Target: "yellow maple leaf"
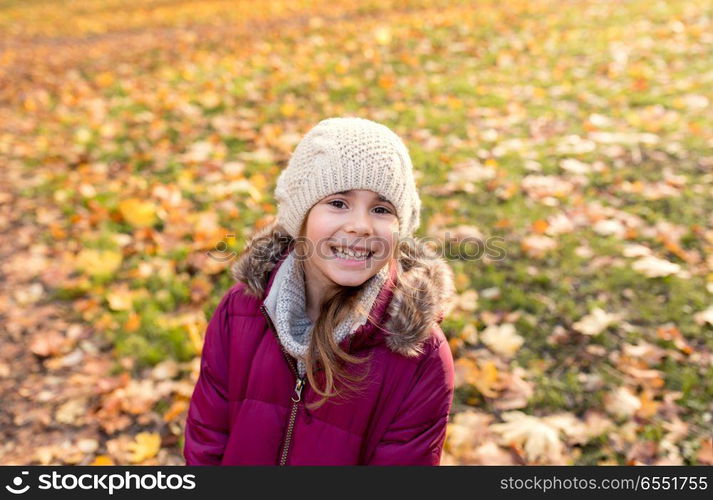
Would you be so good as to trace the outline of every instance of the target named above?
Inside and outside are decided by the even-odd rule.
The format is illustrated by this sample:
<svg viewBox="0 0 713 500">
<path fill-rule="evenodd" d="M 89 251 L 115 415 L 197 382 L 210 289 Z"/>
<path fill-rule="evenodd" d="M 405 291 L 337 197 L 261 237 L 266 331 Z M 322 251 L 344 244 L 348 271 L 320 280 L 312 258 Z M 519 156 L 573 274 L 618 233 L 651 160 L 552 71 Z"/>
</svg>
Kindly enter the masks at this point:
<svg viewBox="0 0 713 500">
<path fill-rule="evenodd" d="M 87 248 L 82 250 L 76 257 L 75 262 L 76 268 L 88 275 L 95 276 L 110 276 L 118 269 L 121 264 L 123 257 L 120 252 L 112 250 L 103 250 Z"/>
<path fill-rule="evenodd" d="M 196 352 L 199 353 L 202 351 L 203 343 L 203 337 L 199 331 L 197 325 L 194 323 L 190 322 L 185 325 L 186 329 L 187 328 L 191 344 Z"/>
<path fill-rule="evenodd" d="M 492 361 L 487 361 L 480 368 L 478 376 L 474 383 L 475 387 L 486 397 L 496 397 L 498 394 L 497 390 L 498 386 L 498 369 Z"/>
<path fill-rule="evenodd" d="M 280 110 L 281 114 L 286 117 L 290 117 L 294 115 L 297 110 L 297 108 L 293 102 L 286 102 L 281 105 Z"/>
<path fill-rule="evenodd" d="M 151 227 L 156 221 L 156 205 L 150 201 L 145 201 L 135 198 L 130 198 L 120 202 L 119 206 L 119 210 L 124 220 L 134 227 Z"/>
<path fill-rule="evenodd" d="M 161 438 L 158 433 L 143 432 L 136 435 L 134 442 L 128 444 L 128 448 L 132 451 L 132 455 L 130 459 L 131 463 L 139 463 L 155 456 L 158 452 L 160 450 Z"/>
<path fill-rule="evenodd" d="M 474 386 L 483 396 L 492 398 L 498 395 L 499 382 L 498 378 L 499 376 L 497 368 L 492 361 L 487 361 L 481 365 L 477 362 L 469 358 L 462 357 L 455 361 L 456 386 L 467 384 Z"/>
<path fill-rule="evenodd" d="M 113 84 L 115 80 L 112 74 L 108 72 L 103 72 L 98 74 L 95 80 L 98 85 L 103 88 L 109 87 Z"/>
<path fill-rule="evenodd" d="M 131 290 L 124 286 L 114 287 L 107 295 L 107 299 L 110 309 L 117 311 L 123 311 L 132 309 L 133 294 Z"/>
<path fill-rule="evenodd" d="M 392 40 L 392 32 L 390 28 L 386 26 L 382 26 L 377 28 L 374 32 L 374 37 L 379 45 L 389 45 Z"/>
</svg>

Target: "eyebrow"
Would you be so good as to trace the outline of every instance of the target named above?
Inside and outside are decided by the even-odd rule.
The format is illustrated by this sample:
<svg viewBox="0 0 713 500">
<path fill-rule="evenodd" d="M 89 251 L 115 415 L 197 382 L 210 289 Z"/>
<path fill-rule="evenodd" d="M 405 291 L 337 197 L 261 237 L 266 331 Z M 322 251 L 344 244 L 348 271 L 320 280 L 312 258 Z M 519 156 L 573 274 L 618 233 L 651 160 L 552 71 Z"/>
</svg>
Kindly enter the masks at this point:
<svg viewBox="0 0 713 500">
<path fill-rule="evenodd" d="M 391 203 L 388 199 L 383 196 L 379 194 L 378 195 L 378 199 L 383 202 L 386 202 Z M 347 194 L 351 192 L 351 190 L 347 191 L 340 191 L 333 194 L 340 194 L 342 195 Z"/>
</svg>

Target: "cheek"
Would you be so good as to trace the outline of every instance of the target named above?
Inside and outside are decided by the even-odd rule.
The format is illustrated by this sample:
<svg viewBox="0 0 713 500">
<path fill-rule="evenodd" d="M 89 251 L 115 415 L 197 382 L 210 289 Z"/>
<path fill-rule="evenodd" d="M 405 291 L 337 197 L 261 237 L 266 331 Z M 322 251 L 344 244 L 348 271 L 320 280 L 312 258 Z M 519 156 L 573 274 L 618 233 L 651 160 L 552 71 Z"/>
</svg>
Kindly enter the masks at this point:
<svg viewBox="0 0 713 500">
<path fill-rule="evenodd" d="M 375 246 L 376 250 L 374 256 L 373 255 L 374 260 L 381 262 L 391 259 L 395 253 L 395 247 L 396 243 L 392 239 L 388 238 L 380 238 L 378 245 Z"/>
<path fill-rule="evenodd" d="M 307 223 L 306 232 L 307 237 L 316 243 L 321 239 L 329 238 L 339 226 L 335 227 L 336 222 L 334 217 L 329 214 L 323 212 L 320 207 L 313 210 Z"/>
<path fill-rule="evenodd" d="M 329 234 L 322 231 L 316 231 L 307 236 L 306 246 L 308 249 L 306 255 L 312 264 L 324 270 L 328 267 L 333 258 L 330 243 Z"/>
<path fill-rule="evenodd" d="M 328 237 L 328 229 L 324 223 L 317 217 L 315 217 L 314 220 L 310 220 L 305 232 L 305 238 L 307 241 L 309 247 L 313 249 Z"/>
</svg>

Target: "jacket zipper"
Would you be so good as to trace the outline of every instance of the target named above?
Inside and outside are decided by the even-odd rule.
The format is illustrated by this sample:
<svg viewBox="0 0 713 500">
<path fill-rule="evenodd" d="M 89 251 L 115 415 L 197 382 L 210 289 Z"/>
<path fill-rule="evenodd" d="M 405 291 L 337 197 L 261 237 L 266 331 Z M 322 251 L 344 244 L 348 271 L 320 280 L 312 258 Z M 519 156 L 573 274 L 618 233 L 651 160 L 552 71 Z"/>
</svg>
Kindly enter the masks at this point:
<svg viewBox="0 0 713 500">
<path fill-rule="evenodd" d="M 292 403 L 285 438 L 282 449 L 280 461 L 280 465 L 285 465 L 291 443 L 293 431 L 302 391 L 306 385 L 306 381 L 305 377 L 300 377 L 297 370 L 296 363 L 290 354 L 289 355 L 280 341 L 273 323 L 263 303 L 259 308 L 268 323 L 280 346 L 282 353 L 288 364 L 296 379 L 296 384 L 294 390 L 294 394 L 291 398 Z"/>
</svg>

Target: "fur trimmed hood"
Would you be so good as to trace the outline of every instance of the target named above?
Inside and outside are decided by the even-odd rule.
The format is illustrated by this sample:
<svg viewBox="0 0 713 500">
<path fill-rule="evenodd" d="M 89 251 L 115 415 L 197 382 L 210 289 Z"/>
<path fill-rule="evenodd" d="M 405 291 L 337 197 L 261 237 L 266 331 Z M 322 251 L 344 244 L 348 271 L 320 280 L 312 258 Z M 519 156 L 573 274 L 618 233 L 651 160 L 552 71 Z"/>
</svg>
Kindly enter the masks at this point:
<svg viewBox="0 0 713 500">
<path fill-rule="evenodd" d="M 388 280 L 386 286 L 391 286 L 392 294 L 386 310 L 386 317 L 383 327 L 387 332 L 385 343 L 392 351 L 408 357 L 416 356 L 422 352 L 422 343 L 429 338 L 433 326 L 439 324 L 452 307 L 452 300 L 455 292 L 453 273 L 447 263 L 432 250 L 412 239 L 402 240 L 399 264 L 402 275 L 400 280 Z M 265 299 L 271 274 L 277 263 L 286 255 L 286 251 L 293 239 L 277 222 L 273 222 L 255 233 L 248 243 L 245 250 L 231 267 L 231 274 L 234 279 L 246 285 L 246 294 L 261 299 Z"/>
</svg>

